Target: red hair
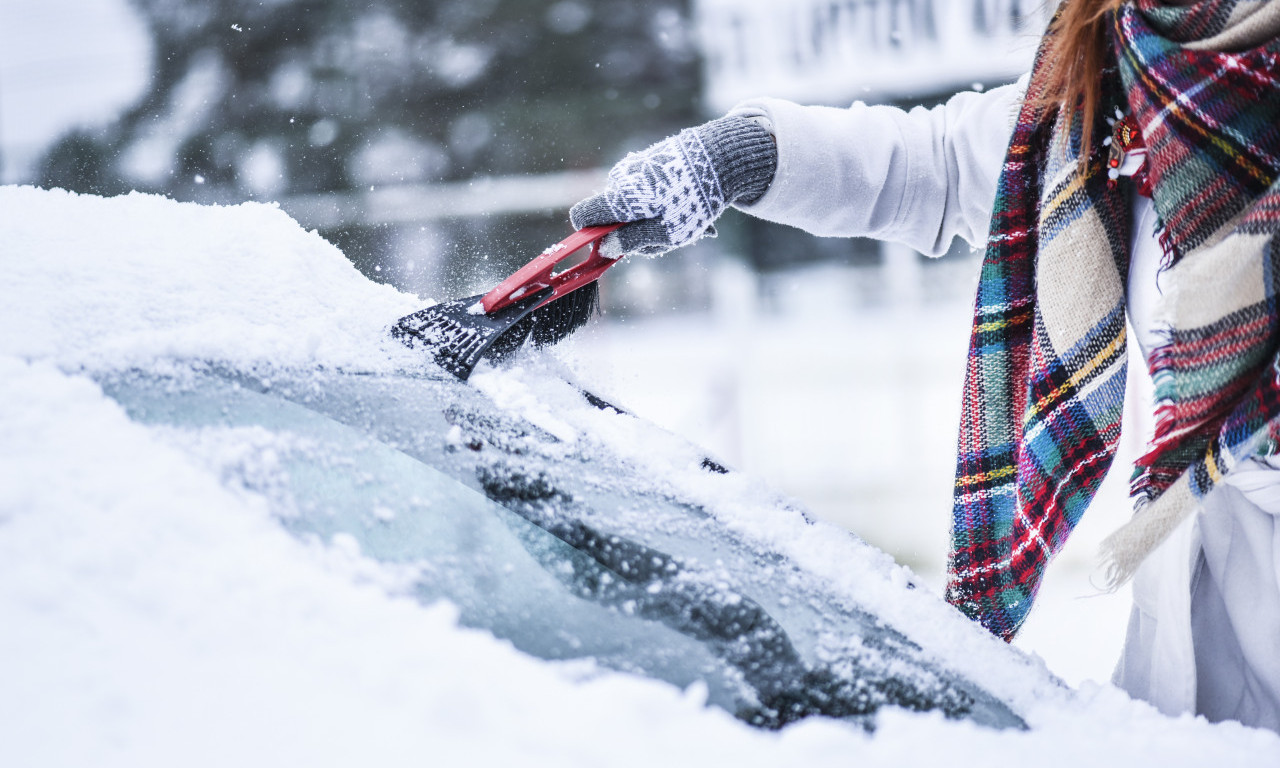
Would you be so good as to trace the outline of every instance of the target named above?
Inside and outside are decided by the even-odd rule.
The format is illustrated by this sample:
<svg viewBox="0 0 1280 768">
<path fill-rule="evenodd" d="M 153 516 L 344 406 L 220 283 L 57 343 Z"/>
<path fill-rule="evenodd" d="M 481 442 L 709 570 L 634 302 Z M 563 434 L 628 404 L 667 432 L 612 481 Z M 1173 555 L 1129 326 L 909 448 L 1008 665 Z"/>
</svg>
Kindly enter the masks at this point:
<svg viewBox="0 0 1280 768">
<path fill-rule="evenodd" d="M 1102 75 L 1109 43 L 1106 28 L 1109 13 L 1119 7 L 1125 0 L 1064 0 L 1063 5 L 1049 29 L 1050 43 L 1046 55 L 1041 83 L 1041 98 L 1046 106 L 1057 107 L 1064 112 L 1079 110 L 1083 119 L 1082 147 L 1088 148 L 1092 137 L 1094 123 L 1102 106 Z M 1082 165 L 1087 157 L 1087 148 L 1081 157 Z"/>
</svg>

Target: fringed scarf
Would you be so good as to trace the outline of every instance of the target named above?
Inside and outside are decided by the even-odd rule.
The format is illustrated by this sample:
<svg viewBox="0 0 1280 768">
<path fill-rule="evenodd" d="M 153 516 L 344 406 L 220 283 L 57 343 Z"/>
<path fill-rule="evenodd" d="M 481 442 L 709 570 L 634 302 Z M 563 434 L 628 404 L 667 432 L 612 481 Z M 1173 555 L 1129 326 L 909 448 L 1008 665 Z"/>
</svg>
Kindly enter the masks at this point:
<svg viewBox="0 0 1280 768">
<path fill-rule="evenodd" d="M 1278 289 L 1280 278 L 1280 82 L 1280 3 L 1251 0 L 1133 0 L 1113 14 L 1113 59 L 1106 73 L 1104 114 L 1131 113 L 1147 146 L 1147 173 L 1168 259 L 1158 318 L 1168 336 L 1147 362 L 1155 382 L 1157 436 L 1135 471 L 1133 487 L 1138 503 L 1134 519 L 1103 544 L 1113 583 L 1122 583 L 1234 465 L 1256 453 L 1277 450 L 1270 431 L 1280 420 Z M 1132 182 L 1109 183 L 1101 124 L 1082 170 L 1080 119 L 1043 107 L 1038 79 L 1043 44 L 1002 171 L 978 292 L 967 368 L 956 478 L 948 599 L 999 637 L 1011 639 L 1026 618 L 1050 558 L 1064 545 L 1110 467 L 1119 440 L 1126 374 L 1125 295 L 1129 258 Z"/>
</svg>

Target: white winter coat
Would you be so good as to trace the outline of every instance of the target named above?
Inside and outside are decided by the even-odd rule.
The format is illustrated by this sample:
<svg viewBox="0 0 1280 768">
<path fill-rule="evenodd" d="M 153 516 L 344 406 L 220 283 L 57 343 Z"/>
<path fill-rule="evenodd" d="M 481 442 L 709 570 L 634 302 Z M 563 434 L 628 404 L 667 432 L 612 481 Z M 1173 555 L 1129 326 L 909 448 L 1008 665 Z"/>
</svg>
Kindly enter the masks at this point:
<svg viewBox="0 0 1280 768">
<path fill-rule="evenodd" d="M 965 91 L 934 109 L 855 105 L 850 108 L 806 107 L 773 98 L 745 102 L 733 112 L 756 119 L 775 135 L 779 156 L 776 176 L 765 196 L 743 210 L 755 216 L 827 236 L 865 236 L 902 243 L 932 256 L 944 253 L 955 235 L 978 247 L 986 241 L 997 183 L 1025 87 L 1024 80 L 983 93 Z M 1125 647 L 1114 681 L 1134 696 L 1150 701 L 1167 714 L 1197 712 L 1215 721 L 1229 719 L 1280 731 L 1280 480 L 1278 469 L 1256 462 L 1240 466 L 1142 567 L 1134 580 L 1134 603 Z M 1130 324 L 1145 354 L 1159 341 L 1152 321 L 1160 290 L 1158 268 L 1162 253 L 1155 235 L 1156 216 L 1150 200 L 1135 195 L 1132 255 L 1127 294 Z"/>
</svg>

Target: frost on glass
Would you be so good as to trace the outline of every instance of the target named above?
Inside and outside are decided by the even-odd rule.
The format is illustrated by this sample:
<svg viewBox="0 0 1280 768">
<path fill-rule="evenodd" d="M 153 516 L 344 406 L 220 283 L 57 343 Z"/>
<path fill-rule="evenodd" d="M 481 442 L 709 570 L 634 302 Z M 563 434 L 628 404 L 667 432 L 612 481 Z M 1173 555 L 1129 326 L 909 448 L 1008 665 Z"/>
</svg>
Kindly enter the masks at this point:
<svg viewBox="0 0 1280 768">
<path fill-rule="evenodd" d="M 165 438 L 215 470 L 229 488 L 261 499 L 284 527 L 304 541 L 365 557 L 396 572 L 400 588 L 425 604 L 447 599 L 458 607 L 462 624 L 490 631 L 531 655 L 554 661 L 585 660 L 605 668 L 652 676 L 683 687 L 705 684 L 709 702 L 757 726 L 776 727 L 812 714 L 852 719 L 870 729 L 881 706 L 897 706 L 1005 728 L 1022 726 L 1017 716 L 982 689 L 937 666 L 913 641 L 861 610 L 835 599 L 783 557 L 746 544 L 662 483 L 597 449 L 586 451 L 490 403 L 475 390 L 451 380 L 312 372 L 275 373 L 267 377 L 200 369 L 173 378 L 135 372 L 101 376 L 102 387 L 138 420 L 158 427 Z M 712 462 L 704 467 L 711 476 L 726 471 Z"/>
</svg>

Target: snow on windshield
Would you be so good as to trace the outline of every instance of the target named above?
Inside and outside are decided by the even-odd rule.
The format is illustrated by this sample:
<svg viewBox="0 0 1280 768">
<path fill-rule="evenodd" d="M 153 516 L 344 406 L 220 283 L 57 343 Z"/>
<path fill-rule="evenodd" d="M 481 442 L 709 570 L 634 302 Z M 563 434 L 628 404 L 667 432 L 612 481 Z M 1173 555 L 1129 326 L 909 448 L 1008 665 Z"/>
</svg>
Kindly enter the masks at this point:
<svg viewBox="0 0 1280 768">
<path fill-rule="evenodd" d="M 274 365 L 392 370 L 417 360 L 384 338 L 386 325 L 424 302 L 362 279 L 337 250 L 269 205 L 209 207 L 138 195 L 110 199 L 0 186 L 0 633 L 0 765 L 231 764 L 658 765 L 984 765 L 1036 756 L 1038 764 L 1265 765 L 1280 751 L 1273 733 L 1164 717 L 1107 686 L 1071 693 L 1057 687 L 1040 664 L 1011 652 L 921 590 L 906 590 L 910 574 L 845 534 L 751 499 L 769 493 L 750 480 L 688 471 L 688 446 L 641 421 L 581 405 L 554 359 L 534 354 L 510 370 L 480 369 L 472 382 L 495 402 L 566 439 L 593 442 L 676 484 L 731 528 L 775 548 L 903 629 L 929 649 L 1023 711 L 1032 731 L 996 732 L 929 714 L 885 711 L 874 736 L 848 724 L 813 718 L 777 733 L 760 732 L 703 703 L 705 693 L 587 667 L 536 661 L 483 633 L 459 628 L 451 605 L 424 607 L 404 594 L 404 576 L 362 557 L 352 540 L 310 544 L 287 533 L 256 492 L 233 484 L 157 430 L 133 422 L 83 372 L 135 367 L 171 370 L 189 360 L 257 368 Z"/>
</svg>

